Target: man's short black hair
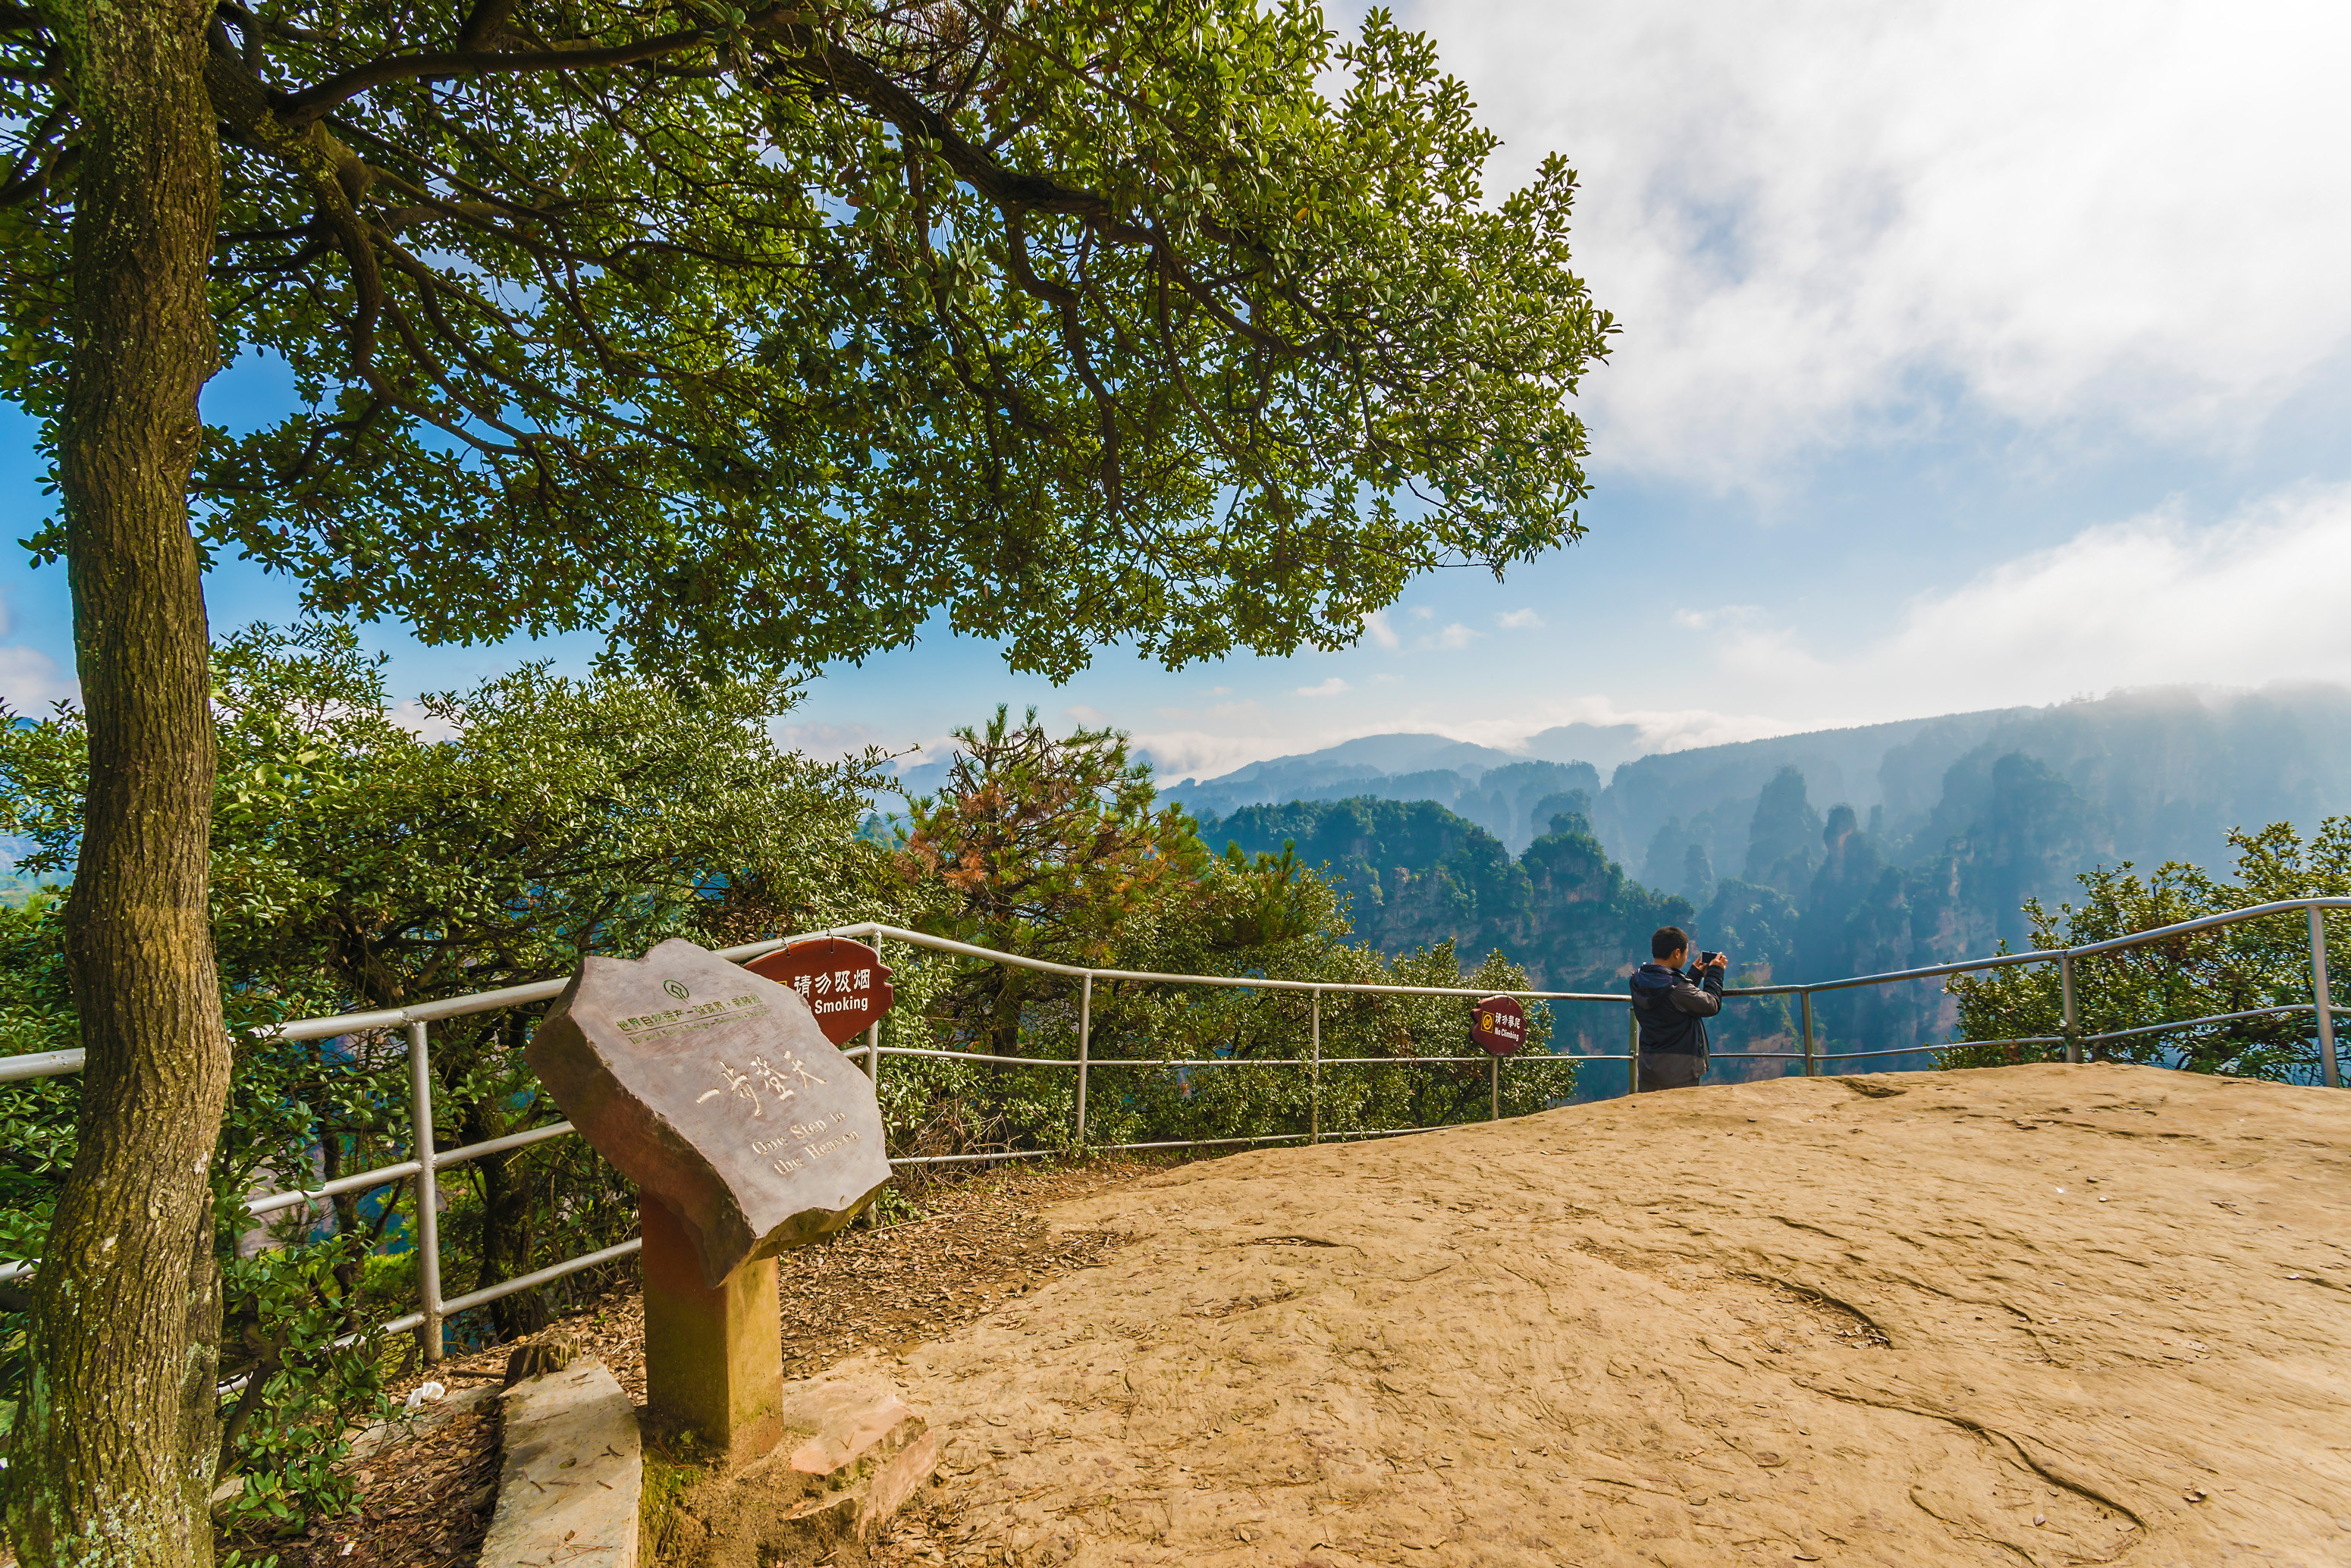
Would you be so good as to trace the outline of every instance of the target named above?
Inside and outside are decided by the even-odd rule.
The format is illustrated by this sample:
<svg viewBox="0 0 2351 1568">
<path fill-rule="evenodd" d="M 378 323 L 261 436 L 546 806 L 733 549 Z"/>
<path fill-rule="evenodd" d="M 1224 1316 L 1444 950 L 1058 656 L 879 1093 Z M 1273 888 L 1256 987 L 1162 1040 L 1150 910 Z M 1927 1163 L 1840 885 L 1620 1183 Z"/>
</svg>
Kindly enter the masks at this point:
<svg viewBox="0 0 2351 1568">
<path fill-rule="evenodd" d="M 1653 958 L 1662 960 L 1688 948 L 1690 945 L 1688 935 L 1677 926 L 1668 925 L 1658 929 L 1653 935 L 1651 942 Z"/>
</svg>

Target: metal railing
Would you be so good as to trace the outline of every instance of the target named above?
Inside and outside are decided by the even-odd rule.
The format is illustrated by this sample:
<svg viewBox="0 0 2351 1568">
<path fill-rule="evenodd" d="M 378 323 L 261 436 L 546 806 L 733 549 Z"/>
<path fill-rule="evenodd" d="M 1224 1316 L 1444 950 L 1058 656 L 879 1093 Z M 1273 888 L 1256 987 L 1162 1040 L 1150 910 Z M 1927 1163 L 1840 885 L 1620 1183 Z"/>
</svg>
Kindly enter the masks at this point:
<svg viewBox="0 0 2351 1568">
<path fill-rule="evenodd" d="M 1503 1057 L 1323 1057 L 1321 1007 L 1325 993 L 1479 998 L 1502 994 L 1531 1001 L 1627 1004 L 1625 994 L 1308 981 L 1256 977 L 1209 977 L 1077 967 L 998 951 L 877 923 L 861 923 L 724 949 L 717 956 L 738 963 L 823 936 L 883 940 L 1079 980 L 1081 986 L 1075 1059 L 1013 1057 L 882 1045 L 879 1020 L 844 1055 L 861 1061 L 878 1089 L 882 1058 L 898 1056 L 1075 1071 L 1075 1135 L 1078 1147 L 1134 1152 L 1394 1135 L 1436 1130 L 1429 1127 L 1355 1129 L 1326 1134 L 1320 1124 L 1324 1067 L 1487 1065 L 1492 1115 L 1500 1116 Z M 2313 898 L 2264 904 L 2074 947 L 2028 952 L 1820 982 L 1725 988 L 1727 998 L 1795 996 L 1800 1000 L 1802 1051 L 1716 1053 L 1719 1060 L 1802 1061 L 1803 1075 L 1817 1075 L 1825 1062 L 1921 1054 L 1937 1045 L 1841 1052 L 1818 1050 L 1812 999 L 1817 994 L 2049 962 L 2059 966 L 2064 1033 L 1954 1045 L 2063 1044 L 2071 1063 L 2097 1042 L 2260 1017 L 2314 1013 L 2325 1085 L 2342 1087 L 2332 1015 L 2351 1010 L 2330 1001 L 2323 910 L 2351 910 L 2351 898 Z M 291 1041 L 397 1029 L 405 1030 L 413 1145 L 410 1159 L 303 1188 L 255 1196 L 246 1206 L 256 1218 L 341 1195 L 415 1180 L 420 1309 L 378 1326 L 380 1335 L 421 1329 L 426 1360 L 442 1355 L 442 1324 L 457 1313 L 632 1255 L 642 1245 L 634 1239 L 451 1298 L 442 1294 L 437 1182 L 441 1173 L 480 1158 L 569 1134 L 568 1121 L 448 1150 L 436 1150 L 433 1133 L 430 1026 L 441 1020 L 553 999 L 570 983 L 567 977 L 389 1009 L 292 1021 L 267 1031 L 267 1038 Z M 2085 1034 L 2080 1029 L 2074 980 L 2077 959 L 2296 910 L 2308 913 L 2313 1001 Z M 1090 1145 L 1086 1135 L 1091 1074 L 1105 1068 L 1208 1069 L 1238 1065 L 1305 1067 L 1311 1071 L 1307 1133 Z M 1305 992 L 1310 995 L 1310 1053 L 1306 1058 L 1095 1059 L 1091 1052 L 1092 992 L 1096 980 Z M 0 1058 L 0 1082 L 73 1072 L 84 1066 L 82 1051 Z M 1005 1153 L 891 1158 L 893 1168 L 1032 1157 L 1050 1151 L 1018 1150 Z M 1637 1022 L 1632 1023 L 1626 1052 L 1540 1056 L 1527 1061 L 1637 1062 Z M 34 1272 L 34 1262 L 0 1266 L 0 1282 Z"/>
</svg>

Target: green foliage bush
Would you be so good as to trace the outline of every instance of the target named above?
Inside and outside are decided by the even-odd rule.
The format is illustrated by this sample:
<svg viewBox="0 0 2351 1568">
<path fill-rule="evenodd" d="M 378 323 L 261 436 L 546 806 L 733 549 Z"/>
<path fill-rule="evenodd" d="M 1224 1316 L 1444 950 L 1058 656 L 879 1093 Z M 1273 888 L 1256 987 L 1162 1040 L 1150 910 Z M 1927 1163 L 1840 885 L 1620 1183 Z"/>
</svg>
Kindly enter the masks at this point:
<svg viewBox="0 0 2351 1568">
<path fill-rule="evenodd" d="M 384 1392 L 385 1359 L 381 1346 L 356 1336 L 373 1327 L 359 1284 L 372 1237 L 336 1236 L 321 1243 L 268 1249 L 224 1261 L 224 1299 L 232 1305 L 225 1337 L 234 1343 L 247 1371 L 225 1409 L 219 1476 L 240 1479 L 241 1487 L 216 1516 L 229 1538 L 254 1545 L 300 1531 L 315 1519 L 355 1512 L 358 1494 L 354 1480 L 337 1468 L 350 1451 L 345 1433 L 358 1422 L 389 1416 L 394 1406 Z"/>
<path fill-rule="evenodd" d="M 959 733 L 960 758 L 946 790 L 912 805 L 898 864 L 925 930 L 1078 967 L 1246 979 L 1528 989 L 1526 971 L 1496 952 L 1466 975 L 1450 942 L 1391 960 L 1351 936 L 1339 889 L 1306 867 L 1293 852 L 1210 854 L 1182 811 L 1160 807 L 1118 736 L 1084 730 L 1055 742 L 1029 716 L 1015 727 L 1001 709 L 987 727 Z M 1089 1093 L 1084 1137 L 1089 1145 L 1300 1136 L 1313 1128 L 1313 998 L 1298 991 L 1105 979 L 1093 985 L 1088 1009 Z M 1332 993 L 1322 1000 L 1322 1057 L 1378 1059 L 1322 1072 L 1322 1130 L 1333 1134 L 1445 1123 L 1490 1113 L 1490 1085 L 1484 1063 L 1422 1064 L 1468 1053 L 1468 999 Z M 910 949 L 903 966 L 915 977 L 886 1027 L 886 1043 L 933 1050 L 1075 1061 L 1082 982 Z M 1068 1068 L 1018 1069 L 886 1057 L 890 1109 L 926 1155 L 1075 1141 L 1075 1073 Z M 1549 1010 L 1532 1008 L 1529 1051 L 1503 1071 L 1507 1113 L 1541 1107 L 1573 1092 L 1573 1061 L 1548 1055 Z"/>
<path fill-rule="evenodd" d="M 2320 1061 L 2309 1005 L 2313 999 L 2307 915 L 2298 910 L 2076 960 L 2075 988 L 2080 1030 L 2089 1035 L 2219 1015 L 2261 1011 L 2260 1017 L 2162 1030 L 2086 1046 L 2090 1056 L 2283 1082 L 2314 1082 Z M 2082 874 L 2084 901 L 2050 909 L 2036 898 L 2024 902 L 2033 950 L 2082 946 L 2259 904 L 2314 896 L 2351 896 L 2351 818 L 2327 818 L 2307 842 L 2289 822 L 2229 836 L 2236 852 L 2234 878 L 2217 877 L 2191 865 L 2169 862 L 2142 879 L 2128 863 Z M 1941 1066 L 1959 1067 L 2064 1059 L 2064 1045 L 1989 1043 L 2063 1035 L 2061 980 L 2055 965 L 2034 965 L 1954 979 L 1948 988 L 1958 998 L 1959 1041 L 1938 1056 Z M 2329 949 L 2350 961 L 2351 918 L 2339 911 L 2325 916 Z"/>
</svg>

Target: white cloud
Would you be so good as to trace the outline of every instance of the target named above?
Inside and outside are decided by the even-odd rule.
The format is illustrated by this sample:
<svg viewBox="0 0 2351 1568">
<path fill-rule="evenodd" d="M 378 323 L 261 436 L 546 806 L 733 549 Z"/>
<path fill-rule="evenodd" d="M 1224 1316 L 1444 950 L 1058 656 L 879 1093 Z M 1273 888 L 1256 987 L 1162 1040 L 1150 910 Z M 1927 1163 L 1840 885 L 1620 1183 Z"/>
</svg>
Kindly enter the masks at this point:
<svg viewBox="0 0 2351 1568">
<path fill-rule="evenodd" d="M 2001 564 L 1953 589 L 1914 599 L 1890 632 L 1858 647 L 1829 651 L 1786 625 L 1757 620 L 1725 630 L 1715 649 L 1726 685 L 1807 695 L 1838 723 L 1991 706 L 2055 701 L 2079 693 L 2155 685 L 2259 685 L 2284 674 L 2314 681 L 2351 682 L 2351 626 L 2321 598 L 2329 585 L 2351 580 L 2351 485 L 2299 488 L 2250 504 L 2218 525 L 2192 526 L 2169 508 L 2085 530 L 2068 542 Z"/>
<path fill-rule="evenodd" d="M 2227 445 L 2351 343 L 2351 291 L 2340 287 L 2338 257 L 2351 248 L 2351 95 L 2341 91 L 2339 63 L 2351 50 L 2351 10 L 2328 5 L 2143 0 L 2048 5 L 2034 0 L 1922 0 L 1898 6 L 1825 0 L 1744 7 L 1675 0 L 1629 6 L 1590 0 L 1436 0 L 1412 8 L 1506 141 L 1489 185 L 1517 184 L 1545 152 L 1562 151 L 1579 170 L 1578 267 L 1625 328 L 1614 360 L 1584 383 L 1598 464 L 1736 486 L 1771 474 L 1810 448 L 1929 427 L 1958 402 L 2057 429 L 2114 428 Z"/>
<path fill-rule="evenodd" d="M 36 718 L 44 717 L 57 700 L 78 700 L 78 684 L 48 654 L 29 645 L 0 643 L 0 699 L 16 715 Z M 5 638 L 11 628 L 6 600 L 0 597 L 0 638 Z"/>
<path fill-rule="evenodd" d="M 1450 622 L 1432 637 L 1422 639 L 1422 645 L 1440 651 L 1456 651 L 1467 647 L 1479 635 L 1461 622 Z"/>
<path fill-rule="evenodd" d="M 388 713 L 392 722 L 429 744 L 437 744 L 455 738 L 459 732 L 458 727 L 448 720 L 429 711 L 422 702 L 413 697 L 394 702 Z"/>
<path fill-rule="evenodd" d="M 1300 736 L 1294 725 L 1278 723 L 1271 713 L 1254 700 L 1214 705 L 1204 713 L 1166 713 L 1170 721 L 1191 721 L 1183 727 L 1134 737 L 1134 753 L 1151 761 L 1157 774 L 1166 781 L 1187 777 L 1208 778 L 1299 747 Z M 1308 749 L 1325 742 L 1313 739 L 1303 744 Z"/>
<path fill-rule="evenodd" d="M 776 724 L 771 731 L 779 745 L 819 759 L 861 755 L 868 747 L 879 747 L 911 766 L 926 760 L 944 758 L 954 749 L 950 737 L 937 737 L 926 743 L 913 739 L 902 731 L 889 731 L 862 723 L 828 723 Z"/>
<path fill-rule="evenodd" d="M 51 657 L 35 648 L 20 644 L 0 645 L 0 698 L 17 715 L 38 718 L 46 716 L 51 705 L 61 699 L 78 699 L 78 684 L 67 675 Z"/>
<path fill-rule="evenodd" d="M 1414 606 L 1408 612 L 1409 617 L 1416 621 L 1426 621 L 1434 619 L 1435 612 L 1426 606 Z"/>
<path fill-rule="evenodd" d="M 2259 686 L 2284 676 L 2351 684 L 2351 620 L 2332 613 L 2326 588 L 2351 580 L 2351 484 L 2295 488 L 2250 503 L 2217 523 L 2197 523 L 2169 507 L 2101 525 L 1899 605 L 1872 627 L 1856 617 L 1778 617 L 1757 604 L 1718 605 L 1681 623 L 1688 662 L 1644 702 L 1604 695 L 1562 695 L 1549 674 L 1496 689 L 1503 703 L 1466 707 L 1458 694 L 1426 696 L 1411 685 L 1382 687 L 1377 729 L 1437 734 L 1524 754 L 1534 733 L 1579 723 L 1602 730 L 1581 755 L 1604 766 L 1634 756 L 1750 740 L 1798 731 L 1987 707 L 2050 703 L 2085 693 L 2151 685 Z M 1243 703 L 1211 709 L 1148 746 L 1168 776 L 1211 776 L 1268 757 L 1317 750 L 1371 727 L 1339 720 L 1309 727 Z M 1299 695 L 1336 696 L 1350 687 L 1334 675 Z"/>
<path fill-rule="evenodd" d="M 1767 612 L 1758 605 L 1733 603 L 1680 609 L 1674 612 L 1670 618 L 1672 624 L 1680 629 L 1693 632 L 1750 626 L 1767 619 Z"/>
<path fill-rule="evenodd" d="M 1113 721 L 1110 716 L 1098 708 L 1081 704 L 1069 706 L 1063 709 L 1064 716 L 1081 726 L 1095 729 L 1113 727 Z"/>
<path fill-rule="evenodd" d="M 1781 718 L 1699 709 L 1657 710 L 1619 708 L 1604 695 L 1519 703 L 1506 718 L 1463 718 L 1455 706 L 1440 709 L 1404 706 L 1384 710 L 1376 730 L 1434 734 L 1510 751 L 1525 751 L 1529 738 L 1541 730 L 1578 722 L 1630 732 L 1585 758 L 1606 768 L 1632 756 L 1765 737 L 1802 727 Z M 1215 778 L 1252 762 L 1318 750 L 1370 731 L 1364 725 L 1341 722 L 1308 728 L 1250 702 L 1212 707 L 1205 716 L 1170 711 L 1165 716 L 1196 721 L 1183 728 L 1134 737 L 1135 751 L 1150 759 L 1162 780 Z"/>
<path fill-rule="evenodd" d="M 1388 622 L 1384 612 L 1372 612 L 1363 617 L 1366 633 L 1375 644 L 1384 649 L 1393 651 L 1398 648 L 1400 641 L 1398 634 Z"/>
<path fill-rule="evenodd" d="M 1138 738 L 1133 754 L 1150 762 L 1162 785 L 1186 778 L 1204 779 L 1214 778 L 1280 753 L 1286 747 L 1260 739 L 1230 736 L 1198 730 L 1170 731 Z"/>
<path fill-rule="evenodd" d="M 1537 612 L 1531 608 L 1522 609 L 1499 613 L 1496 618 L 1497 626 L 1506 630 L 1541 628 L 1544 623 Z"/>
</svg>

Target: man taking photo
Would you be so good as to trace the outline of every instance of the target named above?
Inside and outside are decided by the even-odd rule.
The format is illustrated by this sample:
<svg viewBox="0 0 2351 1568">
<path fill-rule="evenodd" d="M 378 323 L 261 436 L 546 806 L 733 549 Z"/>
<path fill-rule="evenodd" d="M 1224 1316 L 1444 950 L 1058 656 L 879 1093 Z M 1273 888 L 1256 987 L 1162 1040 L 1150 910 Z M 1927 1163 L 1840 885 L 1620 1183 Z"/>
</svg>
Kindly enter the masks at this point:
<svg viewBox="0 0 2351 1568">
<path fill-rule="evenodd" d="M 1633 1084 L 1635 1092 L 1698 1085 L 1706 1074 L 1709 1043 L 1703 1019 L 1719 1014 L 1727 955 L 1701 951 L 1697 966 L 1689 967 L 1689 937 L 1677 926 L 1664 926 L 1652 935 L 1653 960 L 1636 969 L 1628 982 L 1639 1037 Z"/>
</svg>

